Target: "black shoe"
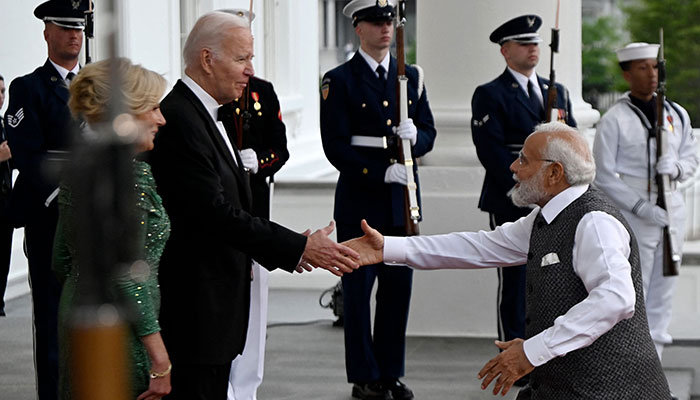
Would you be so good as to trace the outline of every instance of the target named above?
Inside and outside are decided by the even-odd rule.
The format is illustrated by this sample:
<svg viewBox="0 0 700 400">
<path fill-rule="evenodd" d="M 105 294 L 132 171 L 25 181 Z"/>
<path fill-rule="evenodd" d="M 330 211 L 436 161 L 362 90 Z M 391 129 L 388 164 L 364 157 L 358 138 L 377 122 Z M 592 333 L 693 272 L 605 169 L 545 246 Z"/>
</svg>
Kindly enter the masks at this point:
<svg viewBox="0 0 700 400">
<path fill-rule="evenodd" d="M 393 400 L 392 393 L 379 382 L 372 382 L 365 384 L 354 384 L 352 391 L 352 397 L 363 400 Z"/>
<path fill-rule="evenodd" d="M 411 389 L 407 387 L 404 383 L 397 379 L 386 381 L 384 385 L 391 393 L 394 400 L 409 400 L 414 399 L 414 395 Z"/>
<path fill-rule="evenodd" d="M 675 394 L 674 395 L 672 391 L 670 394 L 671 395 L 671 399 L 674 400 L 679 400 L 679 399 Z"/>
</svg>

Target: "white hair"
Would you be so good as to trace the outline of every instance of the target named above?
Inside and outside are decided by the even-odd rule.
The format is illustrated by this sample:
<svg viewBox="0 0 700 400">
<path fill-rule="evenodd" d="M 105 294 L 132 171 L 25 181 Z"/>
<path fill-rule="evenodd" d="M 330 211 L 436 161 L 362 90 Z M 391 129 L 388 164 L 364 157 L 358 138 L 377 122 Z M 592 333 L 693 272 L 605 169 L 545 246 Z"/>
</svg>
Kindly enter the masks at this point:
<svg viewBox="0 0 700 400">
<path fill-rule="evenodd" d="M 596 168 L 594 160 L 587 142 L 577 129 L 568 126 L 558 122 L 551 122 L 538 125 L 535 128 L 535 133 L 559 133 L 559 136 L 547 135 L 546 145 L 541 154 L 542 159 L 554 160 L 562 164 L 567 182 L 572 186 L 592 183 L 595 177 Z"/>
<path fill-rule="evenodd" d="M 201 51 L 206 48 L 211 49 L 214 54 L 222 52 L 222 44 L 225 37 L 223 33 L 227 30 L 234 28 L 249 28 L 250 26 L 247 19 L 239 16 L 224 12 L 214 11 L 202 15 L 196 22 L 188 36 L 183 49 L 183 57 L 186 67 L 194 67 L 198 62 Z"/>
</svg>

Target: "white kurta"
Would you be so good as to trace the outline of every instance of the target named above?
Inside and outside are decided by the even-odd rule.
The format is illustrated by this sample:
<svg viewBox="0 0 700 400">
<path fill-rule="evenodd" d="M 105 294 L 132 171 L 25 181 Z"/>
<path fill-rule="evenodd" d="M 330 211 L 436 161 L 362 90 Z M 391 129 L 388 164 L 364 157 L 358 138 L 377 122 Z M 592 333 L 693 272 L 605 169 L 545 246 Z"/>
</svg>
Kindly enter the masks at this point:
<svg viewBox="0 0 700 400">
<path fill-rule="evenodd" d="M 632 317 L 635 307 L 635 292 L 631 276 L 629 234 L 620 221 L 605 212 L 595 211 L 586 214 L 577 225 L 573 247 L 573 269 L 588 291 L 588 296 L 555 320 L 554 325 L 525 341 L 524 350 L 529 361 L 536 367 L 554 358 L 591 344 L 620 321 Z M 491 231 L 468 232 L 429 236 L 401 237 L 385 237 L 384 250 L 384 263 L 406 265 L 418 269 L 471 269 L 526 264 L 534 218 L 541 212 L 546 222 L 550 223 L 564 209 L 588 189 L 588 184 L 569 188 L 557 195 L 542 208 L 536 208 L 528 215 L 512 223 L 506 223 Z"/>
<path fill-rule="evenodd" d="M 660 358 L 664 344 L 670 343 L 672 339 L 668 331 L 671 318 L 672 299 L 676 278 L 662 276 L 662 228 L 652 221 L 644 219 L 634 213 L 642 202 L 656 203 L 656 187 L 652 183 L 652 194 L 647 193 L 648 166 L 647 153 L 647 140 L 649 123 L 646 118 L 641 119 L 635 111 L 627 93 L 598 121 L 593 150 L 597 171 L 594 184 L 611 198 L 621 210 L 633 230 L 639 245 L 646 308 L 650 331 Z M 667 105 L 664 116 L 668 152 L 676 161 L 680 174 L 677 180 L 682 181 L 693 176 L 698 166 L 697 145 L 687 112 L 675 103 L 675 108 Z M 670 196 L 669 214 L 679 252 L 682 248 L 684 233 L 685 210 L 682 194 L 676 189 Z M 652 138 L 650 145 L 651 179 L 655 176 L 656 154 L 656 141 Z"/>
</svg>

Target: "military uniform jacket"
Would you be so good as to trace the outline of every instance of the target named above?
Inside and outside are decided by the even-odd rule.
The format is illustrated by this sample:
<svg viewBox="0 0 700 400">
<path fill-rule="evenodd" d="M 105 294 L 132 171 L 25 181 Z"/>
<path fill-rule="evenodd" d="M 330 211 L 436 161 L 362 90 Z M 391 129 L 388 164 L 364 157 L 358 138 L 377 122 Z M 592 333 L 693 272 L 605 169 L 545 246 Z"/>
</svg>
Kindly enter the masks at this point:
<svg viewBox="0 0 700 400">
<path fill-rule="evenodd" d="M 3 218 L 7 216 L 6 209 L 12 187 L 11 159 L 6 161 L 0 162 L 0 218 Z M 7 141 L 4 129 L 4 121 L 0 115 L 0 143 Z"/>
<path fill-rule="evenodd" d="M 161 258 L 159 279 L 162 299 L 160 317 L 163 339 L 173 363 L 220 365 L 230 362 L 243 351 L 247 331 L 249 310 L 251 265 L 252 257 L 269 270 L 281 268 L 290 272 L 294 270 L 305 248 L 306 238 L 279 225 L 251 215 L 251 197 L 247 179 L 225 143 L 216 125 L 200 100 L 182 81 L 178 81 L 173 89 L 161 103 L 161 110 L 167 122 L 158 132 L 150 159 L 157 188 L 171 221 L 172 231 Z"/>
<path fill-rule="evenodd" d="M 392 127 L 398 124 L 396 103 L 397 65 L 395 57 L 391 59 L 385 88 L 358 51 L 351 60 L 326 73 L 322 82 L 321 95 L 321 132 L 324 150 L 328 159 L 340 173 L 335 194 L 334 218 L 338 223 L 357 224 L 364 218 L 374 227 L 404 227 L 404 186 L 399 184 L 387 184 L 384 180 L 386 170 L 398 157 L 397 147 L 377 148 L 351 146 L 351 136 L 397 137 L 392 133 Z M 433 118 L 425 90 L 418 96 L 418 71 L 414 68 L 406 65 L 406 75 L 408 79 L 408 114 L 413 120 L 418 132 L 416 143 L 412 149 L 414 159 L 423 156 L 432 149 L 436 135 Z M 417 185 L 417 165 L 414 161 L 414 175 Z"/>
<path fill-rule="evenodd" d="M 594 157 L 596 161 L 596 173 L 595 184 L 616 202 L 620 208 L 631 212 L 638 202 L 646 200 L 639 198 L 638 190 L 631 187 L 621 179 L 620 174 L 644 180 L 655 177 L 656 153 L 656 139 L 651 139 L 649 151 L 650 160 L 647 160 L 647 139 L 651 125 L 644 115 L 631 101 L 627 92 L 605 114 L 598 123 L 593 149 Z M 679 181 L 685 180 L 693 176 L 698 166 L 697 141 L 693 134 L 688 114 L 680 105 L 666 101 L 664 115 L 664 123 L 667 141 L 667 150 L 676 161 L 680 171 Z"/>
<path fill-rule="evenodd" d="M 17 78 L 11 83 L 9 91 L 10 100 L 5 117 L 6 134 L 13 156 L 13 164 L 20 172 L 12 192 L 9 213 L 21 225 L 35 213 L 32 211 L 44 206 L 48 198 L 58 186 L 58 165 L 52 163 L 65 156 L 52 152 L 65 150 L 69 143 L 71 118 L 67 103 L 70 94 L 64 80 L 48 59 L 46 63 L 30 74 Z M 54 200 L 49 206 L 57 207 Z"/>
<path fill-rule="evenodd" d="M 269 188 L 266 179 L 279 171 L 289 158 L 289 153 L 287 148 L 286 129 L 282 119 L 279 101 L 273 87 L 272 83 L 252 76 L 249 81 L 249 94 L 247 108 L 250 114 L 249 129 L 243 128 L 242 149 L 251 148 L 256 152 L 258 159 L 258 173 L 249 175 L 253 201 L 252 209 L 253 215 L 268 218 L 270 205 Z M 239 103 L 237 100 L 234 104 L 239 119 L 241 115 Z"/>
<path fill-rule="evenodd" d="M 507 193 L 515 184 L 509 167 L 517 157 L 527 136 L 533 132 L 535 126 L 542 122 L 542 116 L 531 108 L 527 95 L 507 68 L 497 79 L 476 88 L 472 98 L 472 138 L 476 148 L 478 157 L 486 171 L 478 206 L 482 211 L 508 216 L 514 220 L 529 213 L 530 208 L 520 208 L 513 205 Z M 562 85 L 557 84 L 557 108 L 565 117 L 564 121 L 567 125 L 575 127 L 577 122 L 573 118 L 568 92 Z M 538 81 L 546 103 L 549 80 L 537 76 Z"/>
</svg>

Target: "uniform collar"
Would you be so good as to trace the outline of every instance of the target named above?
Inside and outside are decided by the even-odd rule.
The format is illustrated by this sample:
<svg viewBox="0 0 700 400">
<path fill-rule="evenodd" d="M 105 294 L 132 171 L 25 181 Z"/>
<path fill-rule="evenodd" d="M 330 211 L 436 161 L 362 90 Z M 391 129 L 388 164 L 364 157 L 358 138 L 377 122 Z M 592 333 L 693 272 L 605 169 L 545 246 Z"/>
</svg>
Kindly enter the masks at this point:
<svg viewBox="0 0 700 400">
<path fill-rule="evenodd" d="M 206 110 L 212 118 L 215 123 L 218 117 L 218 111 L 219 105 L 217 101 L 190 77 L 188 75 L 184 74 L 181 79 L 184 84 L 191 90 L 200 101 Z"/>
<path fill-rule="evenodd" d="M 50 63 L 52 64 L 59 74 L 64 81 L 65 81 L 67 76 L 69 72 L 73 72 L 76 76 L 79 71 L 80 69 L 80 63 L 76 63 L 75 67 L 71 70 L 70 71 L 67 69 L 57 64 L 52 60 L 49 58 Z"/>
<path fill-rule="evenodd" d="M 542 216 L 549 225 L 563 210 L 587 191 L 589 187 L 588 183 L 583 185 L 571 186 L 558 194 L 554 197 L 542 207 L 541 212 Z"/>
<path fill-rule="evenodd" d="M 509 66 L 507 66 L 508 71 L 511 73 L 524 92 L 527 94 L 528 92 L 528 81 L 531 81 L 533 83 L 534 87 L 539 88 L 539 83 L 537 78 L 537 74 L 533 71 L 533 73 L 528 77 L 521 73 L 513 69 Z"/>
<path fill-rule="evenodd" d="M 383 66 L 386 72 L 387 76 L 385 76 L 385 79 L 388 78 L 388 74 L 390 62 L 390 52 L 387 53 L 383 60 L 379 63 L 367 53 L 360 47 L 358 51 L 365 61 L 376 75 L 376 70 L 379 65 Z"/>
</svg>

